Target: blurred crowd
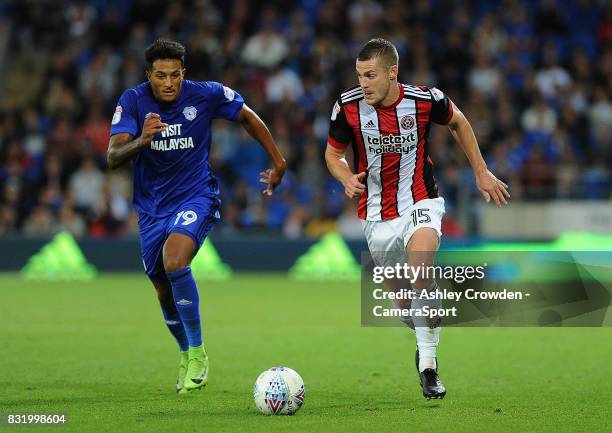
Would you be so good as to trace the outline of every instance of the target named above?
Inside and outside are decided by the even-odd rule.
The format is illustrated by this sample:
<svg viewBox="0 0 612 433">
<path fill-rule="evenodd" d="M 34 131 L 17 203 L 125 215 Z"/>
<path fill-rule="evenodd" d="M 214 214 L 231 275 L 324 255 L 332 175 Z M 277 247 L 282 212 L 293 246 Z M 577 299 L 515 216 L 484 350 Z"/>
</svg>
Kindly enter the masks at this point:
<svg viewBox="0 0 612 433">
<path fill-rule="evenodd" d="M 341 186 L 327 174 L 323 157 L 331 109 L 341 90 L 355 85 L 354 59 L 362 43 L 378 35 L 394 42 L 400 53 L 400 82 L 440 87 L 463 111 L 472 124 L 490 169 L 509 184 L 514 200 L 588 199 L 610 201 L 612 154 L 612 3 L 594 0 L 487 1 L 413 0 L 281 0 L 264 2 L 244 0 L 128 0 L 10 1 L 0 2 L 0 182 L 0 235 L 15 233 L 41 237 L 65 228 L 77 236 L 121 236 L 137 233 L 136 218 L 131 208 L 130 167 L 109 171 L 105 162 L 111 118 L 119 96 L 126 89 L 144 81 L 143 49 L 159 36 L 178 40 L 187 46 L 187 78 L 220 81 L 241 93 L 249 105 L 265 119 L 291 168 L 281 188 L 270 200 L 261 197 L 258 173 L 269 164 L 265 152 L 238 126 L 221 120 L 214 125 L 211 164 L 221 180 L 223 206 L 220 233 L 243 233 L 253 231 L 282 232 L 286 237 L 315 236 L 336 226 L 348 237 L 362 235 L 353 202 L 345 200 Z M 476 230 L 457 215 L 473 210 L 477 195 L 468 162 L 444 126 L 431 129 L 431 154 L 438 185 L 447 202 L 446 234 L 459 236 Z"/>
</svg>

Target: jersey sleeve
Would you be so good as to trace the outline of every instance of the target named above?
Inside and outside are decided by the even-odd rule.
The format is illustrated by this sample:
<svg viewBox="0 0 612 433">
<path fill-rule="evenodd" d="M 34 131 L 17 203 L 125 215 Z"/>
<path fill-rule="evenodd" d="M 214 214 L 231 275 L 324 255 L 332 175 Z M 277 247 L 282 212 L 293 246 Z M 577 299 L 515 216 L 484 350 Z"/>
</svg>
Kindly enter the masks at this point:
<svg viewBox="0 0 612 433">
<path fill-rule="evenodd" d="M 134 90 L 129 89 L 123 93 L 119 100 L 112 118 L 110 135 L 114 135 L 120 133 L 128 133 L 133 136 L 136 136 L 138 132 L 136 96 Z"/>
<path fill-rule="evenodd" d="M 434 87 L 429 89 L 432 95 L 433 99 L 430 119 L 435 123 L 443 125 L 447 125 L 450 121 L 453 114 L 453 110 L 451 101 L 446 94 L 437 88 Z"/>
<path fill-rule="evenodd" d="M 213 118 L 230 120 L 232 121 L 236 119 L 245 102 L 239 93 L 228 87 L 222 85 L 221 83 L 214 82 L 212 83 L 213 91 L 213 99 L 215 107 L 213 113 Z"/>
<path fill-rule="evenodd" d="M 328 143 L 338 149 L 343 150 L 347 148 L 351 141 L 352 137 L 352 130 L 346 118 L 344 108 L 337 100 L 331 112 L 331 119 L 328 137 Z"/>
</svg>

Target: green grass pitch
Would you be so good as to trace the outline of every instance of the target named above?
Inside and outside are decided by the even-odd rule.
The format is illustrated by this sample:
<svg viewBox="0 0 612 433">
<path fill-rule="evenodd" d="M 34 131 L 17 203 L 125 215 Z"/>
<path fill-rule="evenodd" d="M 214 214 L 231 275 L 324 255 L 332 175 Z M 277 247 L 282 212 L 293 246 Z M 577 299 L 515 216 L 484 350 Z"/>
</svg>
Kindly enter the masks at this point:
<svg viewBox="0 0 612 433">
<path fill-rule="evenodd" d="M 63 427 L 12 428 L 0 425 L 0 430 L 12 431 L 137 432 L 398 432 L 402 431 L 459 432 L 544 432 L 609 431 L 612 402 L 612 328 L 486 328 L 443 329 L 439 353 L 442 377 L 449 391 L 445 401 L 426 401 L 421 396 L 413 363 L 415 343 L 412 333 L 403 328 L 362 328 L 359 321 L 359 288 L 357 284 L 292 282 L 281 275 L 240 275 L 225 283 L 200 283 L 204 336 L 211 360 L 210 381 L 205 391 L 182 397 L 173 393 L 179 353 L 174 341 L 165 328 L 153 289 L 144 275 L 104 275 L 92 282 L 53 283 L 25 281 L 11 275 L 0 276 L 0 413 L 67 412 L 70 424 Z M 268 417 L 259 414 L 252 400 L 252 386 L 259 372 L 276 365 L 287 365 L 297 370 L 304 379 L 307 391 L 305 404 L 294 417 Z"/>
</svg>

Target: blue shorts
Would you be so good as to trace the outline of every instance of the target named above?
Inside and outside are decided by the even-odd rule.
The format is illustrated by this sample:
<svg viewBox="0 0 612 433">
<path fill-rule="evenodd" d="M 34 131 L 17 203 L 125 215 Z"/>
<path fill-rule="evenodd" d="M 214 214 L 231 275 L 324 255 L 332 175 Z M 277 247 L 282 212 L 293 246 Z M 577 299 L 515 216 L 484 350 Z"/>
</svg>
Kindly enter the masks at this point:
<svg viewBox="0 0 612 433">
<path fill-rule="evenodd" d="M 196 245 L 196 252 L 202 245 L 207 235 L 220 218 L 219 209 L 221 200 L 205 198 L 188 202 L 180 206 L 175 213 L 165 217 L 155 217 L 144 214 L 140 215 L 138 220 L 140 231 L 141 254 L 146 274 L 153 280 L 165 279 L 162 253 L 164 244 L 170 233 L 180 233 L 193 239 Z"/>
</svg>

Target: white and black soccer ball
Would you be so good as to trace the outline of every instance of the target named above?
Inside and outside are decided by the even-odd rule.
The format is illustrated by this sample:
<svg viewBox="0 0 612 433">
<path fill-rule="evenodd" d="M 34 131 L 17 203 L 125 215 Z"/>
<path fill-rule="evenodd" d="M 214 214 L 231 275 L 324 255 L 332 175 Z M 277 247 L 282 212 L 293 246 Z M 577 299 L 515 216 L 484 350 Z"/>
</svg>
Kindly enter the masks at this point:
<svg viewBox="0 0 612 433">
<path fill-rule="evenodd" d="M 260 374 L 255 383 L 254 388 L 254 400 L 256 405 L 263 414 L 270 415 L 290 415 L 295 413 L 302 406 L 305 396 L 305 389 L 303 380 L 297 372 L 290 368 L 281 366 L 271 368 Z"/>
</svg>

